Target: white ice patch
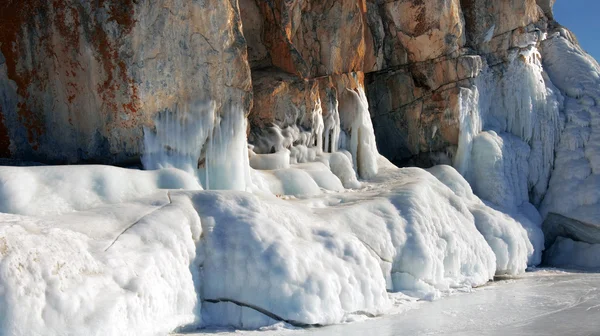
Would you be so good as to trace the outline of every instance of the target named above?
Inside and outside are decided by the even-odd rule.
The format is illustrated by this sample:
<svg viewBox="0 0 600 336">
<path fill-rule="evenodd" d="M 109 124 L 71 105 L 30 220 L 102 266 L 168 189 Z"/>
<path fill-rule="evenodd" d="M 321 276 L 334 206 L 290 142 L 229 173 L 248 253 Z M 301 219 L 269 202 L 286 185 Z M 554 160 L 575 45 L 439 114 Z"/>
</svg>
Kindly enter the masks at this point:
<svg viewBox="0 0 600 336">
<path fill-rule="evenodd" d="M 493 131 L 485 131 L 475 137 L 472 146 L 471 183 L 473 190 L 479 197 L 507 210 L 513 212 L 522 204 L 529 201 L 527 178 L 529 171 L 527 162 L 530 152 L 529 146 L 517 137 L 507 133 L 497 134 Z"/>
<path fill-rule="evenodd" d="M 374 132 L 368 106 L 368 102 L 363 88 L 359 87 L 356 91 L 347 89 L 341 96 L 343 104 L 340 107 L 340 121 L 343 132 L 340 139 L 340 147 L 347 150 L 352 154 L 353 164 L 357 172 L 361 178 L 370 178 L 376 175 L 378 170 L 377 161 L 379 154 L 377 150 Z"/>
<path fill-rule="evenodd" d="M 544 66 L 552 80 L 566 96 L 564 111 L 566 121 L 556 153 L 555 169 L 552 175 L 548 192 L 540 209 L 544 217 L 549 213 L 555 213 L 595 225 L 599 225 L 600 183 L 600 69 L 597 62 L 569 40 L 569 34 L 565 31 L 551 37 L 543 42 Z"/>
<path fill-rule="evenodd" d="M 50 215 L 88 209 L 108 204 L 114 204 L 130 201 L 150 195 L 161 189 L 176 189 L 197 190 L 202 189 L 194 176 L 177 169 L 165 169 L 154 171 L 144 171 L 106 166 L 79 166 L 72 166 L 4 167 L 0 167 L 0 212 L 27 215 Z"/>
<path fill-rule="evenodd" d="M 538 227 L 535 238 L 542 238 L 534 241 L 533 245 L 524 226 L 529 226 L 529 222 L 522 218 L 518 220 L 487 205 L 474 195 L 469 185 L 456 170 L 448 166 L 437 166 L 427 170 L 452 190 L 455 194 L 463 199 L 474 218 L 475 224 L 478 230 L 484 237 L 496 256 L 496 275 L 508 274 L 514 275 L 523 273 L 527 267 L 528 263 L 539 264 L 543 247 L 543 235 Z"/>
<path fill-rule="evenodd" d="M 246 193 L 211 193 L 205 192 L 191 195 L 201 216 L 205 234 L 202 297 L 213 304 L 202 306 L 212 325 L 234 325 L 240 327 L 260 327 L 267 320 L 258 316 L 230 310 L 228 315 L 215 315 L 214 310 L 231 301 L 247 307 L 257 307 L 295 324 L 328 324 L 341 322 L 346 314 L 360 311 L 372 314 L 382 313 L 388 304 L 385 282 L 378 261 L 360 241 L 347 230 L 336 230 L 328 223 L 316 216 L 307 208 L 300 205 L 282 201 L 261 199 Z"/>
<path fill-rule="evenodd" d="M 164 334 L 183 324 L 193 323 L 200 318 L 194 280 L 199 279 L 192 265 L 195 258 L 195 243 L 200 237 L 201 229 L 198 217 L 188 199 L 174 199 L 172 204 L 156 207 L 152 213 L 137 213 L 137 207 L 126 207 L 120 210 L 133 212 L 130 217 L 122 213 L 120 219 L 143 216 L 133 223 L 120 223 L 130 228 L 115 236 L 103 234 L 94 238 L 68 229 L 78 225 L 80 231 L 87 231 L 85 226 L 101 224 L 103 222 L 87 222 L 85 212 L 80 213 L 79 222 L 73 217 L 59 217 L 44 219 L 0 213 L 0 335 L 148 335 Z M 103 214 L 106 221 L 115 221 L 108 210 Z M 103 213 L 96 212 L 92 215 L 99 219 Z"/>
</svg>

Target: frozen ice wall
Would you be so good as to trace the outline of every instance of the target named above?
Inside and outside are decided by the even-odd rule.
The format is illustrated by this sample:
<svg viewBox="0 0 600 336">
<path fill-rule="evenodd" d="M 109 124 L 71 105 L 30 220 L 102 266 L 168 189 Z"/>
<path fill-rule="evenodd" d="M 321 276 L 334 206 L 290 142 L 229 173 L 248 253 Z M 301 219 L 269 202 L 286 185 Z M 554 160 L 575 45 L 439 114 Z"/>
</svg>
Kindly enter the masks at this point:
<svg viewBox="0 0 600 336">
<path fill-rule="evenodd" d="M 537 252 L 543 247 L 539 225 L 549 214 L 553 216 L 553 228 L 547 243 L 552 244 L 557 235 L 563 235 L 548 252 L 548 262 L 566 266 L 569 254 L 575 259 L 585 250 L 594 251 L 594 246 L 587 247 L 586 243 L 595 243 L 594 238 L 600 230 L 600 180 L 599 176 L 600 168 L 600 67 L 596 61 L 582 50 L 568 30 L 558 27 L 549 35 L 540 34 L 542 41 L 531 40 L 513 51 L 507 63 L 488 67 L 478 78 L 474 87 L 464 89 L 461 93 L 461 125 L 459 149 L 455 158 L 455 166 L 469 181 L 475 193 L 487 202 L 516 219 L 525 227 Z M 569 239 L 573 230 L 580 233 L 574 242 Z M 589 266 L 592 259 L 586 259 L 585 263 Z M 564 218 L 562 224 L 555 218 Z M 539 212 L 532 205 L 539 207 Z"/>
<path fill-rule="evenodd" d="M 155 121 L 155 129 L 146 128 L 144 134 L 144 153 L 142 160 L 145 169 L 158 169 L 172 167 L 180 169 L 197 176 L 205 189 L 245 190 L 251 186 L 246 135 L 246 119 L 242 109 L 234 106 L 230 107 L 224 115 L 216 115 L 214 102 L 208 103 L 195 103 L 176 107 L 172 110 L 166 110 L 158 114 Z"/>
<path fill-rule="evenodd" d="M 215 107 L 213 103 L 195 102 L 197 103 L 176 105 L 173 110 L 167 109 L 157 114 L 155 121 L 155 129 L 144 128 L 144 153 L 142 157 L 143 168 L 151 170 L 172 167 L 180 169 L 188 172 L 195 173 L 198 167 L 198 162 L 207 143 L 211 139 L 216 120 Z"/>
<path fill-rule="evenodd" d="M 506 200 L 498 202 L 492 199 L 487 199 L 501 206 L 511 208 L 517 207 L 524 202 L 540 203 L 546 191 L 554 163 L 554 150 L 559 138 L 561 127 L 560 107 L 562 106 L 562 97 L 545 73 L 541 63 L 541 55 L 534 45 L 513 52 L 508 63 L 488 68 L 477 80 L 476 86 L 461 92 L 461 128 L 459 149 L 455 161 L 455 166 L 469 180 L 477 194 L 506 194 Z M 490 168 L 496 170 L 495 174 L 484 174 Z M 487 165 L 493 164 L 493 167 L 476 166 L 480 164 Z"/>
<path fill-rule="evenodd" d="M 568 31 L 561 29 L 546 40 L 543 44 L 544 67 L 547 69 L 549 76 L 565 96 L 564 112 L 565 116 L 565 126 L 556 150 L 555 168 L 547 195 L 541 207 L 542 214 L 554 213 L 599 226 L 600 179 L 600 68 L 595 60 L 588 55 L 573 41 Z"/>
<path fill-rule="evenodd" d="M 469 182 L 477 195 L 521 224 L 527 231 L 535 252 L 529 264 L 538 264 L 541 260 L 541 253 L 543 249 L 543 234 L 541 230 L 541 218 L 532 204 L 539 205 L 544 198 L 554 168 L 555 152 L 563 125 L 561 111 L 563 100 L 561 93 L 554 85 L 543 68 L 541 55 L 538 46 L 534 43 L 511 50 L 507 62 L 484 69 L 472 87 L 462 89 L 460 95 L 461 113 L 460 118 L 461 124 L 458 150 L 453 164 Z"/>
</svg>

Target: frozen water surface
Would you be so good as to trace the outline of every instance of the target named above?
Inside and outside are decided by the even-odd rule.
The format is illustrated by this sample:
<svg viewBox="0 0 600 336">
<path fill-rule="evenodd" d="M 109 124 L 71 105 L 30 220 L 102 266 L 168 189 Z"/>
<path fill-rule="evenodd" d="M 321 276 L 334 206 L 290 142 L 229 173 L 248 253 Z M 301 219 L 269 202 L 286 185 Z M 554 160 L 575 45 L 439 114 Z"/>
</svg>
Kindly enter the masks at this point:
<svg viewBox="0 0 600 336">
<path fill-rule="evenodd" d="M 468 294 L 459 293 L 433 302 L 406 302 L 397 308 L 404 312 L 363 321 L 320 328 L 297 330 L 289 329 L 282 325 L 275 325 L 272 330 L 258 331 L 224 331 L 208 330 L 203 333 L 185 334 L 186 336 L 210 334 L 256 336 L 293 335 L 314 336 L 324 335 L 335 336 L 375 335 L 379 336 L 406 335 L 516 335 L 600 335 L 600 320 L 597 316 L 600 312 L 600 273 L 575 273 L 552 270 L 539 270 L 519 277 L 501 280 L 479 288 Z"/>
</svg>

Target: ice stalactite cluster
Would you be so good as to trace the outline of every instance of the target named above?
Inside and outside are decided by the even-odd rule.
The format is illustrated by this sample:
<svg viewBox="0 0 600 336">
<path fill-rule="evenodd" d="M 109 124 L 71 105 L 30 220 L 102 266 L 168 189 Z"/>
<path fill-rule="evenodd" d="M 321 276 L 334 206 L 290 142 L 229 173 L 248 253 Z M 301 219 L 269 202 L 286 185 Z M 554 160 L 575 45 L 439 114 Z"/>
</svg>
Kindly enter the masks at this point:
<svg viewBox="0 0 600 336">
<path fill-rule="evenodd" d="M 196 102 L 198 103 L 176 105 L 173 110 L 167 109 L 157 115 L 155 121 L 155 129 L 144 128 L 144 154 L 142 158 L 142 163 L 145 168 L 151 170 L 172 167 L 180 169 L 194 174 L 198 167 L 198 162 L 212 135 L 216 120 L 215 107 L 213 103 Z"/>
<path fill-rule="evenodd" d="M 324 123 L 323 142 L 323 148 L 324 152 L 335 152 L 339 147 L 340 131 L 341 133 L 340 124 L 339 107 L 339 103 L 336 97 L 329 97 L 329 104 L 328 111 L 330 111 L 323 119 Z M 335 95 L 335 92 L 332 88 L 326 91 L 328 95 Z"/>
<path fill-rule="evenodd" d="M 509 209 L 516 207 L 526 201 L 539 204 L 545 195 L 554 163 L 554 150 L 558 142 L 562 125 L 560 109 L 562 105 L 562 97 L 545 73 L 541 63 L 541 57 L 536 47 L 532 46 L 513 52 L 508 63 L 487 70 L 477 79 L 475 87 L 461 91 L 461 131 L 459 148 L 454 165 L 471 182 L 476 193 L 496 193 L 493 186 L 488 183 L 496 184 L 496 190 L 503 190 L 507 199 L 514 199 L 513 205 L 506 202 L 496 203 Z M 496 164 L 493 169 L 505 170 L 486 177 L 485 170 L 492 167 L 476 167 L 477 164 L 490 164 L 499 160 L 505 160 L 500 166 Z M 493 154 L 474 149 L 476 143 L 480 149 L 489 148 Z M 493 155 L 487 161 L 477 159 L 477 156 Z M 510 184 L 498 189 L 498 184 Z"/>
<path fill-rule="evenodd" d="M 250 156 L 250 164 L 254 169 L 269 170 L 287 168 L 289 164 L 294 164 L 314 162 L 328 162 L 331 155 L 342 158 L 334 153 L 345 153 L 351 160 L 353 169 L 361 178 L 369 178 L 375 176 L 377 172 L 377 159 L 379 155 L 376 146 L 373 128 L 370 117 L 367 99 L 363 87 L 353 90 L 347 89 L 341 93 L 339 99 L 330 99 L 327 115 L 323 116 L 320 98 L 312 112 L 303 117 L 310 119 L 307 123 L 311 128 L 302 128 L 302 122 L 298 125 L 289 125 L 283 128 L 275 125 L 266 131 L 264 135 L 255 140 Z M 335 159 L 338 166 L 344 159 Z"/>
<path fill-rule="evenodd" d="M 369 112 L 367 98 L 363 88 L 360 87 L 356 90 L 348 90 L 341 94 L 341 100 L 339 109 L 340 117 L 340 124 L 342 131 L 340 139 L 340 147 L 350 151 L 353 159 L 353 165 L 355 169 L 362 178 L 370 178 L 375 176 L 378 170 L 377 159 L 379 155 L 377 149 L 373 127 Z"/>
<path fill-rule="evenodd" d="M 560 131 L 562 127 L 560 112 L 563 101 L 562 95 L 547 76 L 542 66 L 541 57 L 538 49 L 532 45 L 524 49 L 520 50 L 509 63 L 507 71 L 502 74 L 502 78 L 496 87 L 496 91 L 491 96 L 490 109 L 488 113 L 484 113 L 484 128 L 512 134 L 516 136 L 528 145 L 531 150 L 528 157 L 527 186 L 531 196 L 532 203 L 536 204 L 540 203 L 547 189 L 554 162 L 554 151 L 559 139 Z"/>
<path fill-rule="evenodd" d="M 546 245 L 549 249 L 545 262 L 559 266 L 567 266 L 569 258 L 574 258 L 571 265 L 579 267 L 598 267 L 594 258 L 583 258 L 579 264 L 575 261 L 586 251 L 594 251 L 600 226 L 598 221 L 600 197 L 599 189 L 600 119 L 600 67 L 596 61 L 584 52 L 566 29 L 559 28 L 539 42 L 526 40 L 511 53 L 507 63 L 488 68 L 476 81 L 475 87 L 464 89 L 461 93 L 461 128 L 459 149 L 455 158 L 455 166 L 470 182 L 475 193 L 491 205 L 513 217 L 526 229 L 537 255 L 544 244 L 540 229 L 541 222 L 546 219 Z M 529 261 L 541 261 L 540 256 L 535 256 Z M 539 213 L 533 205 L 539 206 Z"/>
<path fill-rule="evenodd" d="M 600 155 L 600 68 L 597 62 L 569 40 L 570 36 L 566 30 L 561 30 L 543 42 L 544 65 L 551 79 L 565 95 L 565 103 L 564 110 L 566 121 L 556 153 L 555 168 L 547 195 L 541 207 L 541 211 L 544 216 L 550 213 L 554 213 L 595 225 L 600 225 L 598 205 L 600 201 Z"/>
<path fill-rule="evenodd" d="M 242 109 L 231 107 L 226 114 L 218 116 L 215 112 L 215 103 L 196 103 L 183 106 L 178 106 L 173 110 L 166 110 L 158 114 L 155 121 L 155 129 L 145 128 L 144 146 L 145 150 L 142 160 L 145 169 L 177 168 L 197 176 L 205 189 L 220 189 L 243 190 L 249 189 L 251 185 L 246 136 L 246 126 L 247 122 Z"/>
</svg>

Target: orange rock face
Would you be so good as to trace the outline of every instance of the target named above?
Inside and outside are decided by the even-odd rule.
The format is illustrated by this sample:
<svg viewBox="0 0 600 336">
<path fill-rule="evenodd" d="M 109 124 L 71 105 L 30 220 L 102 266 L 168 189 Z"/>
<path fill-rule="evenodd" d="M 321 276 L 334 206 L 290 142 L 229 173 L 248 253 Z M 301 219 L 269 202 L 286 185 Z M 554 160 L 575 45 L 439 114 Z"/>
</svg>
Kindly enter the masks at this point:
<svg viewBox="0 0 600 336">
<path fill-rule="evenodd" d="M 6 62 L 0 62 L 0 83 L 5 99 L 0 102 L 4 127 L 0 127 L 0 154 L 5 157 L 60 163 L 85 161 L 111 163 L 125 163 L 136 158 L 142 151 L 143 126 L 151 124 L 155 113 L 197 97 L 217 100 L 219 106 L 237 104 L 249 110 L 251 83 L 238 8 L 221 1 L 206 1 L 205 5 L 185 0 L 165 0 L 154 2 L 115 1 L 111 0 L 73 2 L 62 0 L 47 1 L 31 0 L 7 0 L 0 4 L 0 50 Z"/>
<path fill-rule="evenodd" d="M 294 1 L 258 1 L 265 23 L 264 42 L 270 53 L 273 65 L 287 72 L 307 78 L 358 71 L 362 70 L 366 51 L 365 31 L 366 27 L 364 15 L 365 3 L 361 0 L 298 0 Z"/>
</svg>

